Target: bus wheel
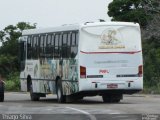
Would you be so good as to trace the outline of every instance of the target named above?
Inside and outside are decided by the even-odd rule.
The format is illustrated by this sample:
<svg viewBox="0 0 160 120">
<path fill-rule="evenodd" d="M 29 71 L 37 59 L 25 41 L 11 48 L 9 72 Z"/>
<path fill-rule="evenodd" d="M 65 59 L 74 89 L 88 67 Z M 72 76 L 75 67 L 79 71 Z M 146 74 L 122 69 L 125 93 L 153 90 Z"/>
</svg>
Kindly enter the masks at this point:
<svg viewBox="0 0 160 120">
<path fill-rule="evenodd" d="M 110 96 L 103 95 L 102 98 L 104 103 L 111 103 L 111 100 Z"/>
<path fill-rule="evenodd" d="M 102 98 L 104 103 L 119 103 L 121 99 L 121 95 L 103 95 Z"/>
<path fill-rule="evenodd" d="M 4 85 L 2 84 L 0 84 L 0 102 L 3 102 L 4 100 Z"/>
<path fill-rule="evenodd" d="M 33 88 L 31 83 L 30 85 L 30 93 L 31 101 L 39 101 L 40 97 L 37 95 L 39 94 L 33 93 Z"/>
<path fill-rule="evenodd" d="M 57 83 L 56 87 L 57 91 L 56 89 L 57 95 L 57 99 L 59 103 L 64 103 L 65 101 L 65 95 L 63 95 L 63 93 L 62 84 L 60 80 L 58 80 Z"/>
<path fill-rule="evenodd" d="M 119 103 L 121 99 L 117 99 L 119 98 L 115 99 L 111 102 L 115 103 Z"/>
</svg>

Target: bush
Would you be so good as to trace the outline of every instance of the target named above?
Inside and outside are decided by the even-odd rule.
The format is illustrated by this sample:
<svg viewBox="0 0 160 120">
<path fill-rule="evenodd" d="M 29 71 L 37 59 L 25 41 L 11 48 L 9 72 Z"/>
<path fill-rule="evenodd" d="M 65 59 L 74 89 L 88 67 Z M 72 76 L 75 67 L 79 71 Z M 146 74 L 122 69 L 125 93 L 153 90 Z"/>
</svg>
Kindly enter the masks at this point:
<svg viewBox="0 0 160 120">
<path fill-rule="evenodd" d="M 8 91 L 19 91 L 20 90 L 20 86 L 19 73 L 17 72 L 13 73 L 10 73 L 7 77 L 5 81 L 6 85 L 5 83 L 5 90 Z"/>
<path fill-rule="evenodd" d="M 154 87 L 152 86 L 153 87 L 149 86 L 144 86 L 144 88 L 142 92 L 142 93 L 147 94 L 160 94 L 160 85 L 158 85 Z"/>
</svg>

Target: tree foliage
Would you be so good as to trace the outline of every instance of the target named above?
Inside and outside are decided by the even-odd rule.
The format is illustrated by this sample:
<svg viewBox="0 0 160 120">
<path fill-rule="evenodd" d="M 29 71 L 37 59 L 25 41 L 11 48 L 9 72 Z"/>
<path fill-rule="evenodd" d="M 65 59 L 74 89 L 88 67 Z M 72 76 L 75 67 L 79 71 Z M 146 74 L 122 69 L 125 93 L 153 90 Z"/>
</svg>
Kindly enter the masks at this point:
<svg viewBox="0 0 160 120">
<path fill-rule="evenodd" d="M 110 3 L 108 7 L 109 10 L 108 13 L 109 16 L 112 17 L 112 21 L 121 21 L 136 22 L 140 24 L 140 25 L 144 27 L 145 26 L 148 24 L 148 21 L 151 21 L 153 17 L 153 15 L 159 13 L 159 5 L 160 5 L 158 0 L 112 0 L 114 1 Z"/>
<path fill-rule="evenodd" d="M 0 48 L 0 73 L 5 75 L 9 73 L 10 72 L 15 71 L 19 69 L 19 63 L 18 52 L 19 54 L 18 47 L 19 49 L 18 44 L 18 40 L 21 35 L 22 35 L 22 31 L 26 29 L 32 29 L 36 28 L 36 24 L 30 25 L 32 24 L 24 22 L 20 22 L 18 23 L 14 26 L 15 25 L 9 25 L 2 30 L 0 32 L 0 42 L 2 42 L 2 46 Z"/>
<path fill-rule="evenodd" d="M 156 39 L 158 38 L 153 37 L 149 39 L 150 40 L 143 41 L 143 51 L 144 67 L 144 75 L 145 85 L 150 86 L 155 86 L 155 87 L 160 85 L 160 40 Z"/>
<path fill-rule="evenodd" d="M 118 21 L 135 22 L 139 23 L 141 25 L 142 35 L 143 45 L 142 43 L 143 49 L 144 69 L 144 81 L 145 85 L 150 86 L 160 87 L 160 33 L 160 27 L 159 23 L 160 19 L 160 1 L 158 0 L 112 0 L 114 1 L 110 3 L 108 9 L 109 9 L 108 14 L 112 19 L 114 21 Z"/>
</svg>

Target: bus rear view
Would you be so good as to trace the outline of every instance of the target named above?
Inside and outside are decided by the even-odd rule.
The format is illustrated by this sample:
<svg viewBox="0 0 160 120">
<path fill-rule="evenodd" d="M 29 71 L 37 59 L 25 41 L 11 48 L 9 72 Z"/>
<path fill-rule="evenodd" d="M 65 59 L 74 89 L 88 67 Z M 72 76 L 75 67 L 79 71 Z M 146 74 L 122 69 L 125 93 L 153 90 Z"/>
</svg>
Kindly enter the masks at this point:
<svg viewBox="0 0 160 120">
<path fill-rule="evenodd" d="M 140 29 L 139 24 L 130 23 L 122 22 L 115 22 L 107 23 L 90 23 L 81 26 L 79 40 L 80 38 L 79 49 L 79 91 L 83 93 L 84 96 L 97 95 L 101 95 L 104 102 L 119 102 L 122 98 L 123 94 L 132 94 L 141 91 L 143 88 L 143 69 L 141 39 Z"/>
</svg>

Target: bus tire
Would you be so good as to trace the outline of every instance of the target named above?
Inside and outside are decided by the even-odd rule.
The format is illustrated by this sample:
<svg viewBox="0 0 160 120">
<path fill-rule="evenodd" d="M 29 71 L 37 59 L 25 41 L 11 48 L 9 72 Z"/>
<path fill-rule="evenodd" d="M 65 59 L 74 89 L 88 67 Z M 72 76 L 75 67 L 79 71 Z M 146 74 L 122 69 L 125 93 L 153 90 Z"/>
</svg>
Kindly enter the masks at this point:
<svg viewBox="0 0 160 120">
<path fill-rule="evenodd" d="M 65 95 L 63 95 L 63 91 L 62 84 L 60 80 L 58 80 L 56 86 L 57 99 L 58 103 L 65 103 L 67 101 L 65 99 Z"/>
<path fill-rule="evenodd" d="M 0 84 L 0 102 L 4 102 L 4 85 L 2 84 Z"/>
<path fill-rule="evenodd" d="M 4 93 L 1 93 L 0 96 L 0 102 L 4 102 Z"/>
<path fill-rule="evenodd" d="M 119 103 L 121 99 L 117 99 L 119 98 L 115 99 L 111 102 L 115 103 Z"/>
<path fill-rule="evenodd" d="M 104 103 L 119 103 L 121 99 L 120 95 L 116 96 L 112 95 L 103 95 L 102 98 Z"/>
<path fill-rule="evenodd" d="M 104 103 L 111 103 L 111 98 L 109 96 L 103 95 L 102 98 Z"/>
<path fill-rule="evenodd" d="M 31 83 L 30 85 L 30 93 L 31 101 L 39 101 L 40 97 L 37 95 L 39 94 L 33 93 L 33 88 Z"/>
</svg>

